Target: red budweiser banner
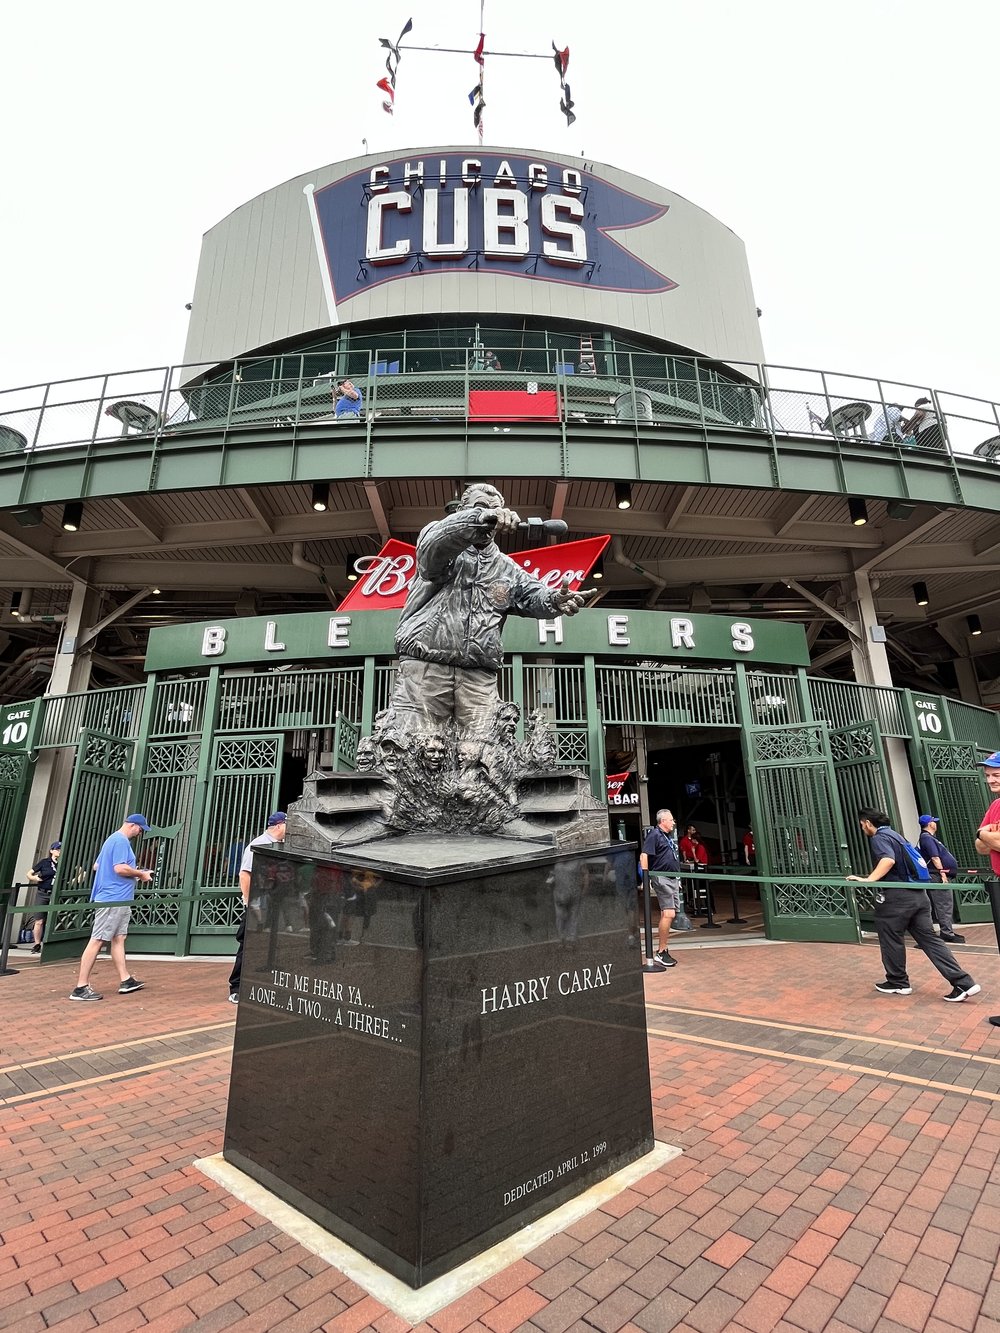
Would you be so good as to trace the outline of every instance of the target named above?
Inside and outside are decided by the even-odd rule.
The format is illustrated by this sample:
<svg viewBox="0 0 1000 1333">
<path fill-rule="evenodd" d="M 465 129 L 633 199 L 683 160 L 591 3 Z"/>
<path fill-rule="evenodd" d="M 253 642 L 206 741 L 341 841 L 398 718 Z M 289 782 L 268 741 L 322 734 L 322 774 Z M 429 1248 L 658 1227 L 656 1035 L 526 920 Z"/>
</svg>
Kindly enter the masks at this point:
<svg viewBox="0 0 1000 1333">
<path fill-rule="evenodd" d="M 377 555 L 359 557 L 353 565 L 359 580 L 338 608 L 342 611 L 402 609 L 415 572 L 415 547 L 391 538 Z M 578 590 L 611 539 L 608 534 L 596 537 L 515 553 L 511 558 L 551 588 L 556 588 L 568 578 L 570 590 Z"/>
</svg>

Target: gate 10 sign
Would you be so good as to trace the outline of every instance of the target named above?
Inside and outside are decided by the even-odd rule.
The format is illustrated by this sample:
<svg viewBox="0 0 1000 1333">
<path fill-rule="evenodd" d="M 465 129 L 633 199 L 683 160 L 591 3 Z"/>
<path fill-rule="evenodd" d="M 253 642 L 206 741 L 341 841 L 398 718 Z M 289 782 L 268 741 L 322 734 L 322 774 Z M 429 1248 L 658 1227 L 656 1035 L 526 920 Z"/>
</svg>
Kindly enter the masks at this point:
<svg viewBox="0 0 1000 1333">
<path fill-rule="evenodd" d="M 24 703 L 7 705 L 0 708 L 0 751 L 23 751 L 30 748 L 30 739 L 33 734 L 32 722 L 39 700 L 35 700 Z"/>
</svg>

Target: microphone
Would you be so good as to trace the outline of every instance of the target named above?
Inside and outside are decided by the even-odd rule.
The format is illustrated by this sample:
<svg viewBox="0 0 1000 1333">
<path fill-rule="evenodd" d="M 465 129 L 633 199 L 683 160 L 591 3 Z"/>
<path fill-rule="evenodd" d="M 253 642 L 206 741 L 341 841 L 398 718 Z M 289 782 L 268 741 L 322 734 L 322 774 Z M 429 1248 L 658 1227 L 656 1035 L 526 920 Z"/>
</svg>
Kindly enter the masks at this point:
<svg viewBox="0 0 1000 1333">
<path fill-rule="evenodd" d="M 560 519 L 550 519 L 544 520 L 537 517 L 521 520 L 517 525 L 518 530 L 526 530 L 547 535 L 562 536 L 568 532 L 568 524 Z"/>
</svg>

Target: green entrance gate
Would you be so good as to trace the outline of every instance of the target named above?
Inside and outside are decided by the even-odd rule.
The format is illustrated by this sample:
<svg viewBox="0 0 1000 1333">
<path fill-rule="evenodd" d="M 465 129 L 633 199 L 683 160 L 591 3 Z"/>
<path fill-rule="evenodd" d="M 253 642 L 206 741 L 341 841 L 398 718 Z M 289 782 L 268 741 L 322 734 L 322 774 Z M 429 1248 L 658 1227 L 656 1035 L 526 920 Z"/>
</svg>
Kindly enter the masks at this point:
<svg viewBox="0 0 1000 1333">
<path fill-rule="evenodd" d="M 122 824 L 131 776 L 135 744 L 133 740 L 120 738 L 92 729 L 85 729 L 80 733 L 75 767 L 67 807 L 62 852 L 53 888 L 52 902 L 78 909 L 51 915 L 46 934 L 46 953 L 49 958 L 79 954 L 79 941 L 89 938 L 91 921 L 88 912 L 77 910 L 89 901 L 93 878 L 93 866 L 104 840 Z"/>
<path fill-rule="evenodd" d="M 846 875 L 846 841 L 835 794 L 836 788 L 828 729 L 823 722 L 777 726 L 750 726 L 743 730 L 744 754 L 755 814 L 754 828 L 768 831 L 760 841 L 761 874 L 791 877 L 762 886 L 762 902 L 768 936 L 781 939 L 859 942 L 860 930 L 852 886 L 822 885 L 812 880 Z"/>
<path fill-rule="evenodd" d="M 975 850 L 975 835 L 991 797 L 984 784 L 980 762 L 984 754 L 975 745 L 920 738 L 913 744 L 920 793 L 926 812 L 940 815 L 942 823 L 939 835 L 955 855 L 961 869 L 955 891 L 961 921 L 968 923 L 992 920 L 984 881 L 989 875 L 987 863 Z"/>
<path fill-rule="evenodd" d="M 209 780 L 210 793 L 201 846 L 201 863 L 196 872 L 194 912 L 191 925 L 190 952 L 203 954 L 235 951 L 234 935 L 243 906 L 238 890 L 239 865 L 246 845 L 262 831 L 277 802 L 284 737 L 282 733 L 219 736 L 214 739 Z"/>
</svg>

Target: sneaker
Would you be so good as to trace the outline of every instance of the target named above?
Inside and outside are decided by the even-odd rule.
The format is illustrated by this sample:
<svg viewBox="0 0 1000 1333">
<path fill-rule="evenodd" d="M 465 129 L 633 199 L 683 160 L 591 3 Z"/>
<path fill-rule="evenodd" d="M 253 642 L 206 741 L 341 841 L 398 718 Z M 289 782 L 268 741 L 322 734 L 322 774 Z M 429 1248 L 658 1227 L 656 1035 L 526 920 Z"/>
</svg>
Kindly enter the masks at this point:
<svg viewBox="0 0 1000 1333">
<path fill-rule="evenodd" d="M 959 934 L 951 933 L 949 934 L 941 933 L 939 937 L 941 940 L 950 943 L 965 943 L 967 938 Z"/>
<path fill-rule="evenodd" d="M 980 985 L 974 983 L 971 987 L 963 988 L 956 985 L 949 994 L 945 995 L 943 999 L 948 1002 L 960 1002 L 971 996 L 978 994 L 981 989 Z"/>
<path fill-rule="evenodd" d="M 677 960 L 673 959 L 667 950 L 665 949 L 654 954 L 654 959 L 664 967 L 672 967 L 677 965 Z"/>
<path fill-rule="evenodd" d="M 42 947 L 40 943 L 32 946 L 31 952 L 36 954 L 41 952 Z"/>
<path fill-rule="evenodd" d="M 893 983 L 888 981 L 885 981 L 875 984 L 875 989 L 882 994 L 893 994 L 908 995 L 912 993 L 912 987 L 908 984 Z"/>
<path fill-rule="evenodd" d="M 102 1000 L 103 996 L 95 991 L 88 985 L 80 986 L 74 988 L 69 997 L 71 1000 L 84 1001 L 95 1001 Z"/>
<path fill-rule="evenodd" d="M 118 989 L 118 994 L 126 994 L 138 991 L 144 988 L 144 983 L 129 975 L 129 977 L 121 983 Z"/>
<path fill-rule="evenodd" d="M 230 993 L 228 997 L 229 1002 L 233 1004 L 239 1004 L 239 993 Z"/>
</svg>

